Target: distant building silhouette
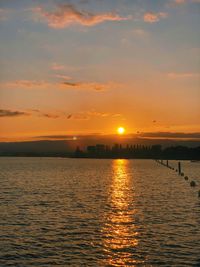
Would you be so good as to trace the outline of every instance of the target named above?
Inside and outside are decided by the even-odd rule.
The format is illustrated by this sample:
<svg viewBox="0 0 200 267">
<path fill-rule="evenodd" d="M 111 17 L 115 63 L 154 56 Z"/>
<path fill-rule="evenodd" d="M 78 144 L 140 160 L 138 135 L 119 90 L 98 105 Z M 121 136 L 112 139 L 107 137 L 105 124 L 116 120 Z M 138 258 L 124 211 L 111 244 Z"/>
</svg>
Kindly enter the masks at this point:
<svg viewBox="0 0 200 267">
<path fill-rule="evenodd" d="M 200 147 L 190 148 L 182 146 L 170 147 L 163 149 L 161 145 L 154 145 L 150 146 L 138 145 L 127 145 L 124 147 L 120 144 L 115 144 L 111 147 L 107 146 L 103 144 L 98 144 L 94 146 L 88 146 L 86 151 L 82 151 L 78 146 L 74 154 L 74 157 L 81 158 L 124 158 L 153 159 L 181 159 L 200 160 Z"/>
</svg>

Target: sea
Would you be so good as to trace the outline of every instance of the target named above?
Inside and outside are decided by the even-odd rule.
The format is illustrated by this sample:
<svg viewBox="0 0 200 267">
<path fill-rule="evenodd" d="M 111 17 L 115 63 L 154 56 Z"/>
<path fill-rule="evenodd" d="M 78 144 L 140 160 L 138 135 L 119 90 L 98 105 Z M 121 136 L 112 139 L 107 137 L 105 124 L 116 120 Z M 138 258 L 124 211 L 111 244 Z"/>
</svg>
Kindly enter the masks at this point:
<svg viewBox="0 0 200 267">
<path fill-rule="evenodd" d="M 200 266 L 200 199 L 197 194 L 200 189 L 200 162 L 181 161 L 184 176 L 180 176 L 177 172 L 162 165 L 153 160 L 94 159 L 45 158 L 11 157 L 0 157 L 0 267 L 12 266 L 21 267 L 38 266 L 42 267 L 51 266 L 90 266 L 94 267 L 103 266 Z M 169 161 L 170 166 L 177 168 L 178 161 Z M 193 179 L 196 183 L 195 187 L 189 186 Z M 186 174 L 190 180 L 183 179 Z"/>
</svg>

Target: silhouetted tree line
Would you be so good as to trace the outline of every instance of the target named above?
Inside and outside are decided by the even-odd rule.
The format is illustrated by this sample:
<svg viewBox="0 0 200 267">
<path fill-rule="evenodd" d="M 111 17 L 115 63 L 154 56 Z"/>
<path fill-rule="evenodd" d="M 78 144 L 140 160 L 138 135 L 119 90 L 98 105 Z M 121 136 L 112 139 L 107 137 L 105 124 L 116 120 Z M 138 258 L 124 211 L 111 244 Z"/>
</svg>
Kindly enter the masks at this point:
<svg viewBox="0 0 200 267">
<path fill-rule="evenodd" d="M 200 160 L 200 147 L 191 148 L 183 146 L 178 146 L 168 147 L 163 149 L 161 145 L 143 146 L 145 145 L 128 145 L 124 147 L 120 144 L 116 144 L 111 147 L 106 145 L 100 144 L 95 145 L 97 146 L 88 146 L 86 151 L 81 150 L 78 146 L 74 154 L 74 157 L 79 158 L 118 158 L 153 159 L 163 159 L 196 160 Z"/>
</svg>

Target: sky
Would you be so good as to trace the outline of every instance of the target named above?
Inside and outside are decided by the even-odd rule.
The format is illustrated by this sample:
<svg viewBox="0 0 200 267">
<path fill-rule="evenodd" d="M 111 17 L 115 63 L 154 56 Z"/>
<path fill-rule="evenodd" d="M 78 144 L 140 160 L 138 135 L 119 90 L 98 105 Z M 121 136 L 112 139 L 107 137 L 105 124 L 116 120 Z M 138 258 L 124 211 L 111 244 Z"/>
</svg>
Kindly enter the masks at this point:
<svg viewBox="0 0 200 267">
<path fill-rule="evenodd" d="M 58 0 L 33 0 L 0 0 L 0 137 L 0 141 L 19 140 L 26 140 L 40 136 L 58 136 L 69 135 L 75 137 L 79 135 L 111 135 L 116 133 L 116 129 L 120 126 L 125 127 L 127 134 L 135 134 L 152 137 L 161 136 L 197 136 L 200 131 L 200 19 L 200 0 L 194 0 Z"/>
</svg>

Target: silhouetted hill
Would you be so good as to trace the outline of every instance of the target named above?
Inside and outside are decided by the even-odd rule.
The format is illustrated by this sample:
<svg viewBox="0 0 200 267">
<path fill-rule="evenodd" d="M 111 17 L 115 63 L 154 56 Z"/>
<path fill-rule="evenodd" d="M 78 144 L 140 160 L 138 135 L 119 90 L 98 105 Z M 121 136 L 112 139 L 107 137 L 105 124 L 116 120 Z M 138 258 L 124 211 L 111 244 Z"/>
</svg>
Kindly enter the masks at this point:
<svg viewBox="0 0 200 267">
<path fill-rule="evenodd" d="M 63 155 L 67 155 L 70 150 L 68 145 L 66 141 L 60 140 L 57 141 L 38 141 L 18 142 L 11 142 L 7 143 L 1 142 L 0 145 L 0 155 L 2 156 L 17 155 L 15 156 L 19 155 L 30 156 L 28 155 L 35 156 L 50 156 Z"/>
</svg>

